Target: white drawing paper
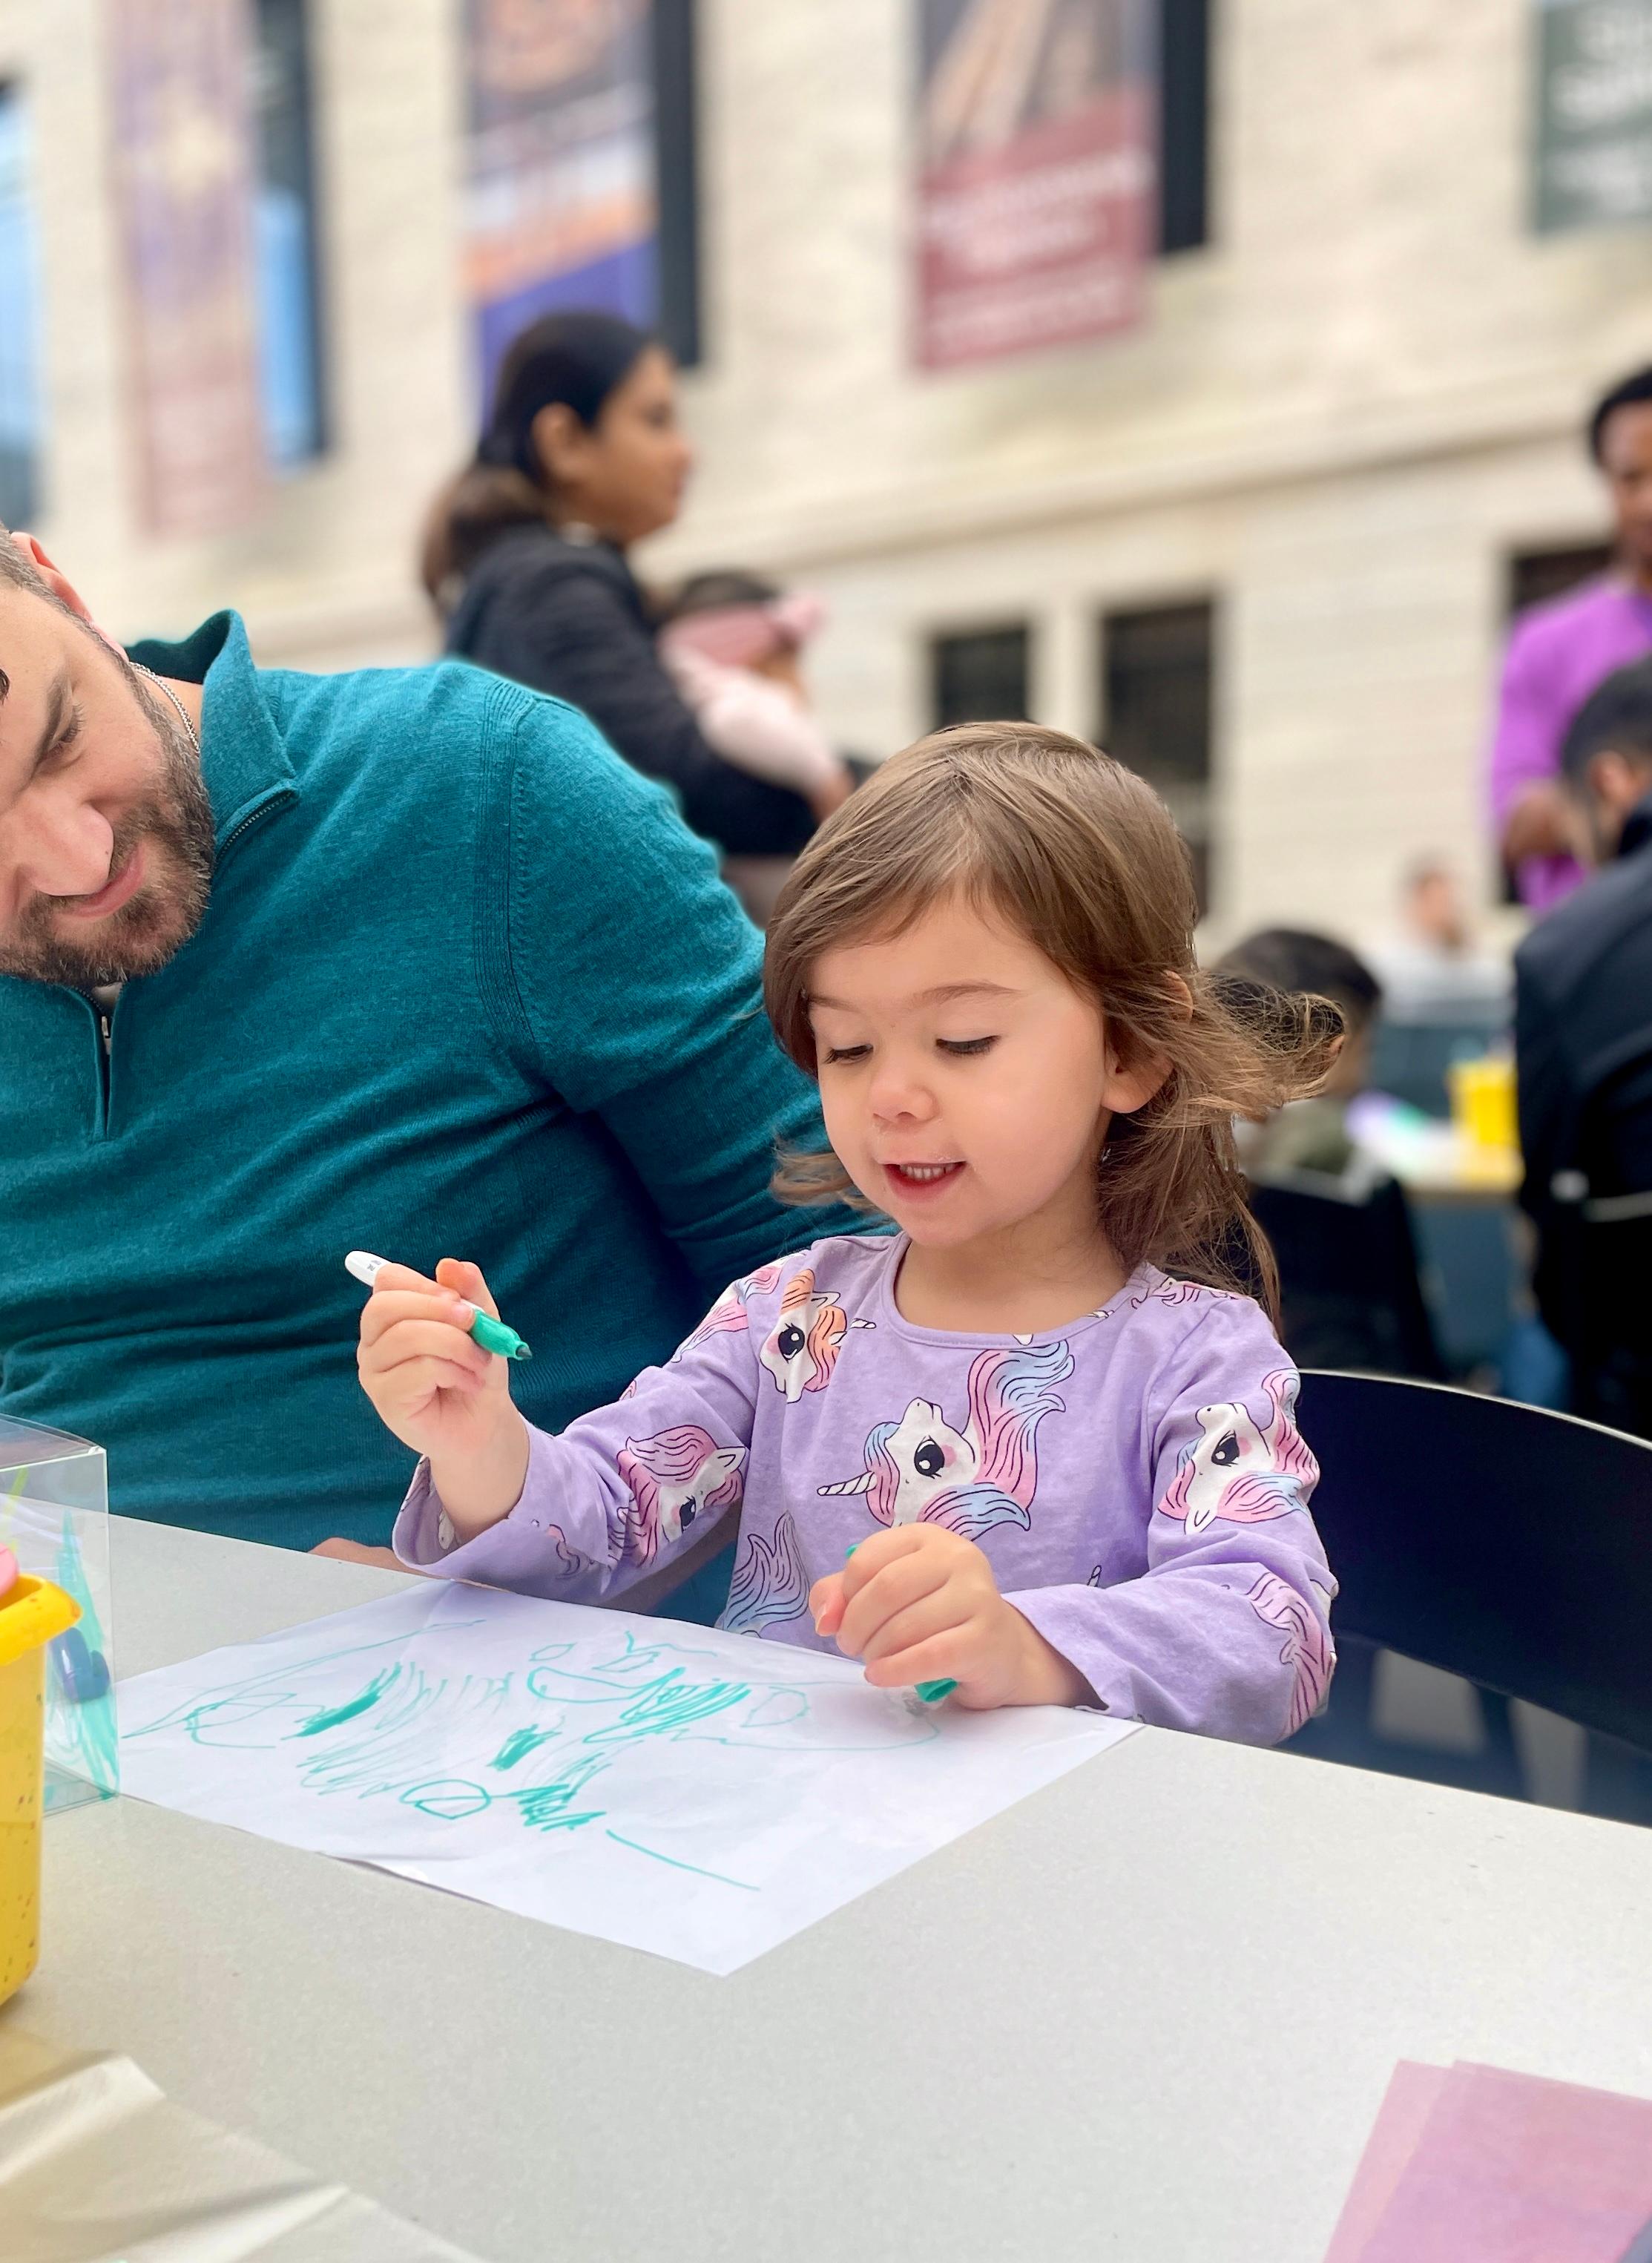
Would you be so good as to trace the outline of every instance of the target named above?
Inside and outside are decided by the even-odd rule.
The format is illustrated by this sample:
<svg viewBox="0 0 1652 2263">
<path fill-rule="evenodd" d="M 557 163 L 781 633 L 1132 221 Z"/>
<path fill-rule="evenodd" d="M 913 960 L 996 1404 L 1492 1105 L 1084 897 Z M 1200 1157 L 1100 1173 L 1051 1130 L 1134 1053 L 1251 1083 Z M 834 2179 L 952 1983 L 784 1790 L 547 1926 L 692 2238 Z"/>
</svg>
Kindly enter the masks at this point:
<svg viewBox="0 0 1652 2263">
<path fill-rule="evenodd" d="M 122 1789 L 159 1804 L 319 1852 L 372 1864 L 501 1907 L 725 1975 L 1129 1733 L 1132 1725 L 1089 1712 L 1024 1707 L 977 1714 L 870 1688 L 855 1663 L 741 1635 L 434 1581 L 340 1614 L 122 1682 Z"/>
</svg>

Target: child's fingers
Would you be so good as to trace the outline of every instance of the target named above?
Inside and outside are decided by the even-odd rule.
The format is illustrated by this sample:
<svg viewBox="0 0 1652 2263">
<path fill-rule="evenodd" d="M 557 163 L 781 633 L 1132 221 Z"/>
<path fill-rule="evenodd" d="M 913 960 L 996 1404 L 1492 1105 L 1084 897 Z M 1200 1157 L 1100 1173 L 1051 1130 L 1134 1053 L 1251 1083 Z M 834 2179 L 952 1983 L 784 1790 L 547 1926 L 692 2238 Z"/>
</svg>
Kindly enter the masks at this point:
<svg viewBox="0 0 1652 2263">
<path fill-rule="evenodd" d="M 481 1379 L 489 1373 L 491 1356 L 461 1331 L 443 1323 L 408 1319 L 395 1323 L 371 1343 L 364 1341 L 358 1348 L 357 1364 L 364 1379 L 388 1375 L 415 1358 L 435 1358 L 459 1372 Z"/>
<path fill-rule="evenodd" d="M 415 1291 L 431 1294 L 436 1292 L 439 1283 L 412 1268 L 394 1262 L 385 1262 L 374 1277 L 372 1291 L 376 1294 L 389 1291 Z"/>
<path fill-rule="evenodd" d="M 484 1389 L 484 1379 L 473 1370 L 439 1357 L 424 1356 L 403 1361 L 388 1371 L 362 1376 L 363 1385 L 376 1403 L 409 1415 L 426 1407 L 440 1391 L 447 1389 L 470 1397 Z"/>
<path fill-rule="evenodd" d="M 436 1282 L 495 1319 L 500 1317 L 498 1308 L 480 1269 L 471 1262 L 444 1257 L 436 1267 Z"/>
<path fill-rule="evenodd" d="M 956 1629 L 949 1629 L 913 1645 L 866 1664 L 863 1675 L 869 1685 L 879 1688 L 905 1688 L 921 1681 L 946 1679 L 965 1680 L 970 1664 Z"/>
<path fill-rule="evenodd" d="M 919 1644 L 948 1633 L 966 1623 L 971 1615 L 968 1599 L 959 1594 L 955 1583 L 949 1583 L 885 1618 L 862 1646 L 858 1653 L 868 1667 L 878 1660 L 892 1658 Z"/>
<path fill-rule="evenodd" d="M 841 1622 L 846 1602 L 841 1575 L 834 1573 L 824 1577 L 814 1583 L 810 1594 L 810 1609 L 817 1633 L 827 1638 L 835 1634 Z"/>
<path fill-rule="evenodd" d="M 932 1542 L 937 1528 L 910 1524 L 876 1531 L 854 1545 L 842 1569 L 846 1596 L 851 1599 L 885 1567 L 904 1556 L 922 1552 Z"/>
<path fill-rule="evenodd" d="M 439 1289 L 416 1292 L 403 1291 L 376 1291 L 363 1308 L 359 1337 L 363 1347 L 378 1344 L 392 1328 L 415 1322 L 443 1326 L 467 1341 L 471 1313 L 464 1301 Z"/>
<path fill-rule="evenodd" d="M 848 1655 L 859 1656 L 885 1621 L 946 1586 L 953 1567 L 941 1551 L 918 1549 L 902 1551 L 876 1572 L 856 1589 L 851 1584 L 851 1575 L 862 1551 L 858 1550 L 843 1576 L 848 1601 L 836 1635 L 840 1648 Z"/>
</svg>

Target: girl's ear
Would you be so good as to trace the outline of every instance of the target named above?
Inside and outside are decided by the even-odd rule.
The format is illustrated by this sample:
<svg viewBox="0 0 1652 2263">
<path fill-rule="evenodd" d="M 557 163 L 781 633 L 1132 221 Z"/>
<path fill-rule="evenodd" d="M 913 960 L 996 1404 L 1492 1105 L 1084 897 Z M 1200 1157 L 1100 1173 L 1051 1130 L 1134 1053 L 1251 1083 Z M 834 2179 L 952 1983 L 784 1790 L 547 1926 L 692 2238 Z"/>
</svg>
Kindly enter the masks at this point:
<svg viewBox="0 0 1652 2263">
<path fill-rule="evenodd" d="M 1153 1098 L 1170 1074 L 1172 1064 L 1167 1055 L 1146 1054 L 1128 1066 L 1122 1065 L 1110 1043 L 1107 1048 L 1107 1074 L 1104 1081 L 1102 1104 L 1113 1115 L 1130 1115 Z"/>
<path fill-rule="evenodd" d="M 1103 1103 L 1112 1114 L 1130 1114 L 1155 1097 L 1171 1073 L 1172 1062 L 1167 1053 L 1146 1052 L 1125 1066 L 1112 1042 L 1110 1033 L 1105 1031 L 1107 1074 L 1103 1092 Z M 1190 987 L 1181 975 L 1168 969 L 1164 979 L 1174 1015 L 1180 1020 L 1191 1019 L 1194 1007 Z"/>
</svg>

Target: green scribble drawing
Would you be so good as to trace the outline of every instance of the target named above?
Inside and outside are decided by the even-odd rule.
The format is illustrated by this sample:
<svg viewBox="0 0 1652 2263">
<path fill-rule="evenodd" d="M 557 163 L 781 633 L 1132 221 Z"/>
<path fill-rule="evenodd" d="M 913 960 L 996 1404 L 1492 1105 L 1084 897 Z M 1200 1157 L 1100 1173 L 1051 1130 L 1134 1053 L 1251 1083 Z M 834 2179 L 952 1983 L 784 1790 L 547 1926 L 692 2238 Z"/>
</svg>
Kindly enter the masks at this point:
<svg viewBox="0 0 1652 2263">
<path fill-rule="evenodd" d="M 516 1730 L 507 1738 L 490 1764 L 494 1770 L 508 1771 L 538 1746 L 554 1736 L 556 1732 L 550 1728 L 530 1725 Z"/>
<path fill-rule="evenodd" d="M 214 1750 L 288 1751 L 298 1790 L 324 1801 L 385 1802 L 426 1818 L 457 1854 L 480 1828 L 509 1823 L 552 1846 L 595 1823 L 613 1844 L 657 1869 L 749 1894 L 761 1886 L 668 1853 L 613 1827 L 632 1758 L 652 1754 L 644 1779 L 657 1781 L 674 1741 L 785 1753 L 893 1751 L 931 1741 L 937 1728 L 897 1708 L 864 1714 L 865 1727 L 839 1742 L 823 1735 L 812 1709 L 819 1683 L 805 1660 L 776 1656 L 771 1681 L 756 1670 L 732 1679 L 718 1652 L 696 1648 L 681 1627 L 656 1638 L 633 1629 L 616 1629 L 611 1641 L 555 1642 L 525 1651 L 518 1666 L 492 1674 L 454 1669 L 454 1643 L 483 1620 L 455 1615 L 436 1628 L 337 1645 L 194 1694 L 161 1717 L 128 1729 L 130 1740 L 171 1733 Z M 693 1816 L 672 1810 L 673 1833 L 693 1826 Z M 405 1839 L 387 1833 L 396 1860 L 405 1859 Z"/>
<path fill-rule="evenodd" d="M 751 1883 L 732 1878 L 664 1854 L 657 1849 L 644 1846 L 610 1828 L 606 1836 L 617 1843 L 675 1869 L 689 1873 L 747 1891 L 760 1891 L 759 1888 Z"/>
<path fill-rule="evenodd" d="M 292 1734 L 301 1737 L 312 1737 L 324 1733 L 360 1715 L 376 1703 L 393 1678 L 394 1668 L 385 1668 L 355 1696 L 335 1706 L 312 1714 Z"/>
</svg>

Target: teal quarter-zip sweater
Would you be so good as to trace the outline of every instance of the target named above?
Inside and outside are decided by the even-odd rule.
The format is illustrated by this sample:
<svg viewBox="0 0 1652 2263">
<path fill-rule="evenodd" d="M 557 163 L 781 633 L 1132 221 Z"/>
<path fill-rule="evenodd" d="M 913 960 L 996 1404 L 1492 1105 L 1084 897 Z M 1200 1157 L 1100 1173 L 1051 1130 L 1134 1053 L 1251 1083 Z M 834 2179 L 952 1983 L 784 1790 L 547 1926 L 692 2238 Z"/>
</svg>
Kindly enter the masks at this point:
<svg viewBox="0 0 1652 2263">
<path fill-rule="evenodd" d="M 414 1457 L 381 1428 L 357 1383 L 353 1356 L 363 1292 L 342 1268 L 355 1246 L 429 1269 L 445 1254 L 480 1262 L 505 1317 L 533 1346 L 512 1387 L 529 1417 L 552 1428 L 618 1395 L 638 1370 L 667 1354 L 728 1281 L 842 1223 L 840 1213 L 783 1211 L 766 1192 L 775 1138 L 817 1138 L 813 1091 L 780 1053 L 760 1012 L 758 940 L 662 792 L 624 766 L 575 710 L 465 665 L 320 676 L 255 669 L 240 619 L 220 613 L 182 645 L 143 644 L 133 655 L 164 676 L 204 682 L 203 767 L 216 820 L 219 864 L 199 930 L 160 973 L 125 986 L 105 1039 L 96 1005 L 73 989 L 0 977 L 0 1411 L 85 1435 L 105 1447 L 116 1510 L 245 1538 L 305 1547 L 330 1534 L 386 1542 Z"/>
</svg>

